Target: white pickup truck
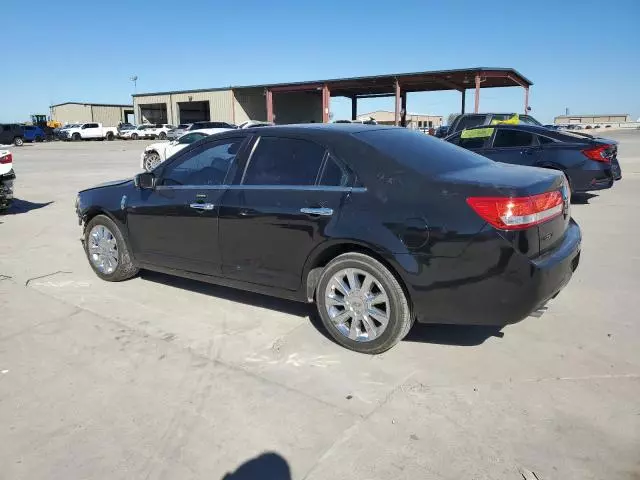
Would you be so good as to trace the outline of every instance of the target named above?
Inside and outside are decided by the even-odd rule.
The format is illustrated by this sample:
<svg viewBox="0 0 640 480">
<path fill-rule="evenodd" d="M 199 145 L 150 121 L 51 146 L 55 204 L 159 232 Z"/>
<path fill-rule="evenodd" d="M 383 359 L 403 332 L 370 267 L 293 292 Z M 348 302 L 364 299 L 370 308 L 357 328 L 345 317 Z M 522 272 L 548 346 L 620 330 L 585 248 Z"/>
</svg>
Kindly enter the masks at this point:
<svg viewBox="0 0 640 480">
<path fill-rule="evenodd" d="M 103 140 L 105 139 L 110 141 L 116 138 L 118 133 L 116 127 L 103 127 L 101 123 L 85 123 L 75 127 L 63 130 L 60 133 L 61 139 L 66 140 L 71 140 L 75 141 L 96 139 Z"/>
</svg>

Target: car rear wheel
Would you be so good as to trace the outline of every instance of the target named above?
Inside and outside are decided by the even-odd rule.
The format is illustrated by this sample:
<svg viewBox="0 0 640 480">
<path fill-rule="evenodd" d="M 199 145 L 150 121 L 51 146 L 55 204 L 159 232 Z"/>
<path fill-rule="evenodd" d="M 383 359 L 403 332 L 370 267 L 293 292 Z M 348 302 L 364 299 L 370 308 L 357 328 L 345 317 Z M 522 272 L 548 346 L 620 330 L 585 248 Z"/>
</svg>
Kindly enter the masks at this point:
<svg viewBox="0 0 640 480">
<path fill-rule="evenodd" d="M 145 154 L 144 165 L 145 170 L 149 172 L 155 168 L 156 166 L 160 164 L 162 160 L 161 159 L 159 154 L 155 152 L 151 152 L 146 155 Z"/>
<path fill-rule="evenodd" d="M 106 136 L 106 140 L 109 141 L 113 141 L 114 139 L 114 134 L 111 132 L 107 132 Z"/>
<path fill-rule="evenodd" d="M 81 135 L 77 132 L 72 135 L 72 140 L 75 141 L 79 141 L 81 139 Z"/>
<path fill-rule="evenodd" d="M 158 134 L 158 139 L 163 140 L 164 140 L 168 137 L 167 136 L 165 132 L 160 132 L 159 136 Z"/>
<path fill-rule="evenodd" d="M 382 353 L 392 347 L 406 336 L 413 323 L 413 318 L 406 294 L 396 278 L 383 264 L 365 254 L 357 253 L 347 253 L 337 257 L 327 265 L 321 275 L 316 292 L 316 301 L 319 314 L 330 335 L 342 346 L 361 353 L 374 354 Z"/>
<path fill-rule="evenodd" d="M 101 279 L 114 282 L 128 279 L 136 275 L 139 269 L 133 263 L 123 236 L 117 225 L 109 217 L 102 215 L 98 215 L 89 222 L 85 229 L 84 245 L 88 260 L 93 270 Z"/>
<path fill-rule="evenodd" d="M 131 139 L 133 140 L 137 140 L 138 139 L 138 135 L 134 133 L 134 134 L 131 135 Z"/>
<path fill-rule="evenodd" d="M 35 142 L 39 143 L 43 141 L 43 138 L 40 136 L 36 136 L 35 138 Z"/>
<path fill-rule="evenodd" d="M 15 137 L 13 141 L 14 145 L 17 146 L 21 146 L 25 143 L 24 142 L 22 137 Z"/>
</svg>

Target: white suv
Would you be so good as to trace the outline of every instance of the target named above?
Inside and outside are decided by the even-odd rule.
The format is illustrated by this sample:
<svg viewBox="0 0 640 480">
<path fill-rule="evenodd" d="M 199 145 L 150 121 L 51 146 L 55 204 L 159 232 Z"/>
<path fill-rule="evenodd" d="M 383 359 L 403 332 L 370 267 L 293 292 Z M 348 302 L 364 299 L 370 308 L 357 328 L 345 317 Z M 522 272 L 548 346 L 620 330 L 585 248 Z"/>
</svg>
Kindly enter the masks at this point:
<svg viewBox="0 0 640 480">
<path fill-rule="evenodd" d="M 167 134 L 169 130 L 176 128 L 176 127 L 170 124 L 157 124 L 149 126 L 146 131 L 148 138 L 164 140 L 167 138 Z"/>
</svg>

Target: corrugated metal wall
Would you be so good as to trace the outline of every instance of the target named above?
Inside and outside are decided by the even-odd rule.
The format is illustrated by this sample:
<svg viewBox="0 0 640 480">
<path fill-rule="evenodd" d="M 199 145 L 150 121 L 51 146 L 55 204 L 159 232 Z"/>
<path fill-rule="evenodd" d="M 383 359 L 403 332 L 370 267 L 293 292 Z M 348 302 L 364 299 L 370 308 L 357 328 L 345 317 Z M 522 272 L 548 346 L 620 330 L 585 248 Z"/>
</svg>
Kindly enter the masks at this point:
<svg viewBox="0 0 640 480">
<path fill-rule="evenodd" d="M 234 90 L 234 105 L 235 123 L 239 124 L 249 120 L 267 121 L 266 110 L 266 101 L 263 88 L 244 88 Z"/>
<path fill-rule="evenodd" d="M 135 122 L 138 124 L 145 123 L 140 106 L 142 105 L 149 104 L 164 103 L 167 107 L 167 117 L 170 123 L 172 123 L 172 113 L 169 106 L 170 104 L 170 95 L 152 95 L 148 96 L 133 97 L 134 103 L 134 110 Z"/>
<path fill-rule="evenodd" d="M 91 106 L 93 114 L 93 121 L 98 122 L 103 124 L 103 126 L 112 127 L 117 126 L 119 122 L 122 122 L 124 117 L 123 112 L 123 107 L 115 106 L 96 106 Z"/>
<path fill-rule="evenodd" d="M 216 90 L 218 91 L 177 93 L 176 94 L 140 96 L 134 97 L 134 109 L 137 123 L 141 123 L 144 121 L 140 107 L 141 105 L 150 104 L 165 103 L 167 110 L 167 118 L 169 123 L 176 124 L 180 123 L 178 103 L 185 102 L 209 101 L 210 119 L 213 121 L 219 121 L 234 122 L 234 109 L 233 92 L 230 90 Z"/>
<path fill-rule="evenodd" d="M 105 126 L 116 126 L 120 121 L 124 121 L 124 110 L 131 110 L 131 107 L 113 106 L 82 104 L 66 104 L 62 105 L 51 107 L 51 113 L 52 119 L 62 122 L 63 124 L 70 123 L 79 123 L 96 122 L 101 123 Z"/>
<path fill-rule="evenodd" d="M 82 123 L 91 121 L 91 109 L 89 105 L 77 104 L 65 104 L 52 107 L 51 112 L 52 119 L 62 122 L 63 124 L 74 123 Z"/>
</svg>

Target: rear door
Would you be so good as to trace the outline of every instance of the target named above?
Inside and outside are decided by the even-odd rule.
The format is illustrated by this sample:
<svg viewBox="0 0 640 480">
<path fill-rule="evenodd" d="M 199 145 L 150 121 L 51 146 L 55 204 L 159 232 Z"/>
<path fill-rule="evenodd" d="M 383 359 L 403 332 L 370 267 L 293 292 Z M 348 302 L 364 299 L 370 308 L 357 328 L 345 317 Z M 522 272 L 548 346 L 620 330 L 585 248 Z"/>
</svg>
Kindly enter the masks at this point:
<svg viewBox="0 0 640 480">
<path fill-rule="evenodd" d="M 157 170 L 157 187 L 152 190 L 136 190 L 130 199 L 122 200 L 126 205 L 129 236 L 135 257 L 140 261 L 164 267 L 210 275 L 220 275 L 220 255 L 218 241 L 218 214 L 220 201 L 224 193 L 227 174 L 241 152 L 246 136 L 239 136 L 208 142 L 195 146 Z"/>
<path fill-rule="evenodd" d="M 269 136 L 258 137 L 252 148 L 252 153 L 237 185 L 233 186 L 225 193 L 220 210 L 220 238 L 223 274 L 234 279 L 296 291 L 300 286 L 302 270 L 311 250 L 326 238 L 325 232 L 336 222 L 344 196 L 348 193 L 349 176 L 345 167 L 329 153 L 324 146 L 304 138 Z"/>
<path fill-rule="evenodd" d="M 533 166 L 541 159 L 541 148 L 538 142 L 536 135 L 527 131 L 504 127 L 502 128 L 496 128 L 488 147 L 479 152 L 477 152 L 495 161 L 506 163 L 529 166 Z"/>
</svg>

